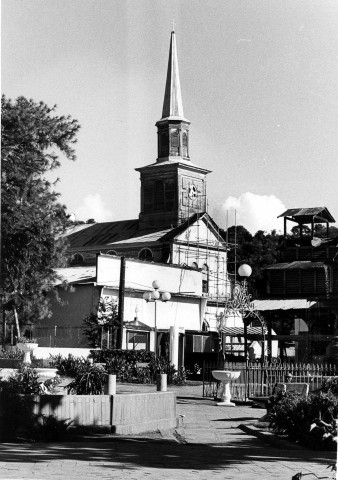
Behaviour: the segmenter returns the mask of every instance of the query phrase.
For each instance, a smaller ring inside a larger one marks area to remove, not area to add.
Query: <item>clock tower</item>
[[[140,172],[141,186],[141,211],[139,217],[139,227],[146,230],[151,229],[175,227],[184,222],[193,214],[206,212],[206,175],[211,172],[194,164],[190,161],[189,148],[189,131],[190,121],[184,117],[178,66],[175,31],[171,31],[171,36],[165,92],[161,119],[156,123],[158,139],[158,156],[156,162],[150,165],[135,169]]]

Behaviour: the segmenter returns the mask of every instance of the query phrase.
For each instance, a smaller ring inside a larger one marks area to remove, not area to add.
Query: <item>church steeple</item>
[[[169,55],[165,93],[162,114],[162,120],[171,118],[184,120],[183,106],[182,101],[179,73],[177,54],[176,39],[175,32],[171,31],[171,37]]]
[[[140,172],[141,188],[141,209],[139,217],[139,229],[144,230],[175,227],[181,224],[194,214],[203,214],[206,210],[206,176],[210,171],[196,165],[190,161],[189,152],[189,129],[190,121],[184,117],[178,66],[175,32],[171,31],[171,35],[165,92],[161,119],[156,123],[158,139],[158,156],[155,163],[135,169]]]
[[[177,160],[177,156],[185,160],[190,160],[189,155],[189,127],[190,121],[184,117],[178,63],[175,31],[171,31],[171,35],[168,64],[165,92],[162,113],[162,118],[156,124],[158,131],[158,157],[157,161],[161,162],[169,160]]]

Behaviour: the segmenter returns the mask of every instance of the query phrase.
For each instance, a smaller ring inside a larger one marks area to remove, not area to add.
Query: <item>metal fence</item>
[[[22,325],[22,334],[23,334],[30,338],[32,337],[36,338],[40,347],[66,347],[71,348],[88,347],[88,339],[84,332],[85,328],[84,327],[64,326],[50,326],[50,327],[35,325]],[[14,331],[15,333],[14,325],[7,325],[7,337],[11,344],[14,344]]]
[[[264,364],[250,363],[246,366],[245,363],[226,363],[220,367],[220,365],[204,362],[202,374],[203,376],[203,396],[208,397],[217,397],[221,386],[212,376],[212,370],[232,370],[241,372],[240,377],[230,383],[230,391],[233,399],[239,401],[244,401],[250,397],[259,396],[267,396],[272,395],[273,389],[276,383],[283,383],[287,382],[300,383],[308,383],[310,392],[320,388],[324,379],[338,375],[337,369],[334,365],[316,364],[303,364],[299,363],[291,364]]]

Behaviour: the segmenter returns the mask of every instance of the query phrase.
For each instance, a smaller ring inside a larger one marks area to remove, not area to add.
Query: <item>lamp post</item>
[[[242,264],[238,269],[238,275],[243,278],[242,284],[241,286],[243,290],[245,296],[249,301],[250,303],[250,297],[248,291],[247,282],[247,278],[251,275],[252,271],[251,267],[250,266],[246,264]],[[245,319],[243,316],[244,332],[244,344],[245,360],[247,366],[248,364],[248,351],[247,330],[247,322],[246,324]]]
[[[157,301],[160,300],[163,302],[167,302],[171,299],[171,295],[169,292],[165,291],[161,293],[160,292],[160,283],[158,280],[154,280],[152,283],[153,292],[146,292],[143,294],[143,298],[147,303],[150,302],[154,302],[155,323],[155,327],[154,331],[155,337],[154,348],[155,360],[157,357]]]
[[[265,359],[265,332],[266,326],[264,320],[259,313],[255,311],[253,306],[252,306],[250,294],[248,292],[247,283],[246,279],[251,275],[252,271],[251,267],[247,264],[243,264],[238,268],[238,272],[239,276],[244,278],[242,282],[242,286],[243,292],[245,296],[248,300],[248,304],[249,308],[248,308],[246,313],[243,317],[244,325],[245,349],[246,355],[246,362],[247,360],[247,325],[244,318],[250,316],[250,314],[254,314],[255,317],[260,321],[262,330],[262,339],[263,337],[262,347],[261,364],[264,365]]]

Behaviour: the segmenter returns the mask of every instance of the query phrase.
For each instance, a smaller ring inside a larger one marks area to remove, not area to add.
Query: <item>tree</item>
[[[237,274],[236,270],[241,264],[246,263],[250,265],[252,269],[252,275],[248,280],[252,287],[258,287],[262,277],[262,272],[263,268],[276,262],[278,258],[279,248],[282,236],[277,234],[274,229],[271,233],[267,233],[261,230],[257,231],[254,236],[242,226],[233,226],[228,228],[227,232],[222,231],[222,237],[228,240],[230,249],[228,256],[228,270],[230,274]]]
[[[84,332],[87,336],[91,344],[94,348],[99,347],[103,348],[104,344],[109,348],[111,343],[113,349],[116,349],[117,343],[117,335],[119,326],[118,315],[118,304],[111,296],[105,296],[100,298],[96,311],[97,312],[91,312],[88,316],[84,317],[83,321],[85,328]]]
[[[48,293],[53,287],[53,283],[56,277],[53,267],[63,265],[65,260],[65,243],[60,237],[67,224],[65,206],[57,202],[59,194],[54,191],[55,182],[51,184],[45,177],[52,170],[60,166],[59,155],[72,160],[76,159],[73,145],[76,141],[76,135],[80,127],[77,121],[68,116],[55,116],[56,105],[52,109],[42,102],[36,103],[21,96],[14,102],[2,95],[2,214],[1,275],[4,313],[15,320],[18,336],[20,336],[20,324],[38,321],[50,315]]]

